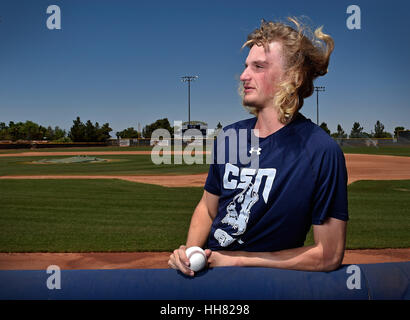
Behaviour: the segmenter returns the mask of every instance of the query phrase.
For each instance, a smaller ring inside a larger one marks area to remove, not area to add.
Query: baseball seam
[[[189,260],[193,254],[198,253],[202,254],[204,257],[206,261],[206,256],[203,252],[198,250],[195,250],[191,252],[187,257]]]

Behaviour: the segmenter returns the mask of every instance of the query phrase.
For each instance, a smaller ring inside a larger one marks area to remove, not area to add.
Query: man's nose
[[[249,80],[249,75],[247,71],[247,67],[242,73],[240,77],[240,81],[245,81]]]

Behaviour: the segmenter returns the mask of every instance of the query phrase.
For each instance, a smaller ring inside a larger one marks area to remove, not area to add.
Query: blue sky
[[[325,121],[333,133],[339,123],[348,134],[356,120],[368,131],[374,130],[374,125],[379,119],[390,133],[398,125],[410,129],[410,40],[409,5],[407,1],[291,1],[248,1],[236,0],[214,1],[123,1],[57,0],[41,1],[0,0],[0,122],[31,120],[43,125],[59,126],[68,130],[76,116],[102,124],[109,121],[114,133],[131,126],[136,128],[166,117],[171,121],[188,119],[187,104],[187,85],[180,81],[180,76],[197,74],[199,78],[191,87],[191,120],[203,120],[213,129],[219,121],[224,125],[252,116],[243,109],[237,92],[238,82],[248,51],[240,49],[248,34],[260,25],[260,20],[283,20],[288,16],[307,16],[314,28],[323,25],[325,31],[334,38],[336,47],[330,61],[329,74],[316,80],[315,86],[326,86],[326,91],[320,94],[320,122]],[[353,3],[361,8],[361,30],[349,30],[346,26],[346,8]],[[61,8],[61,30],[50,30],[46,28],[47,7],[54,4]],[[316,122],[316,94],[306,100],[301,112]]]

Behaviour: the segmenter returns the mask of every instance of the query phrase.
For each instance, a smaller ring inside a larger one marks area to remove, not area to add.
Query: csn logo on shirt
[[[246,230],[252,208],[260,199],[259,191],[262,181],[265,180],[265,184],[261,196],[266,204],[276,175],[276,169],[272,168],[262,168],[257,169],[251,168],[240,168],[227,162],[225,166],[225,171],[223,179],[223,185],[225,189],[244,189],[238,194],[237,194],[227,206],[225,216],[221,222],[230,226],[236,231],[230,234],[219,228],[215,230],[214,237],[222,247],[226,247],[238,239]],[[244,243],[239,238],[238,243]],[[234,177],[240,178],[236,180]]]

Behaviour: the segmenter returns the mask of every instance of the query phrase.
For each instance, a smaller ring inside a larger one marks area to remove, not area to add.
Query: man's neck
[[[263,108],[259,110],[257,118],[257,121],[254,128],[259,130],[259,132],[258,136],[262,138],[266,137],[274,133],[285,126],[285,124],[281,123],[278,119],[278,113],[276,109],[271,107],[269,108]]]

